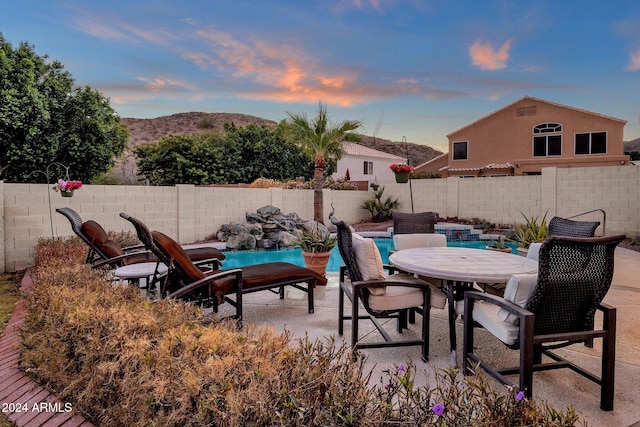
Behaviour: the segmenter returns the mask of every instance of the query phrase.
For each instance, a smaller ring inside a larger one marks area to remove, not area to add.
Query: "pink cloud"
[[[483,70],[498,70],[506,67],[506,62],[509,58],[509,50],[511,46],[511,40],[507,40],[497,51],[489,42],[477,41],[472,45],[470,46],[469,51],[473,64],[474,65]]]
[[[630,63],[627,67],[628,70],[632,71],[636,71],[640,70],[640,49],[637,50],[637,51],[630,54],[630,59],[631,59]]]

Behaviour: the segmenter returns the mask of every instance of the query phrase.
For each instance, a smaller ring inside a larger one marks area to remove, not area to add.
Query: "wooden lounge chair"
[[[470,373],[472,364],[476,364],[503,384],[512,385],[505,375],[519,375],[519,390],[532,397],[533,371],[568,368],[601,386],[600,406],[603,411],[613,410],[616,324],[616,309],[602,302],[611,284],[614,268],[614,249],[626,236],[618,236],[591,238],[551,237],[540,247],[538,275],[513,275],[507,284],[503,298],[481,292],[466,292],[464,312],[464,373]],[[490,366],[477,354],[474,345],[474,331],[476,324],[480,325],[511,348],[518,349],[520,353],[519,366],[506,368]],[[577,343],[582,343],[602,338],[602,356],[600,377],[565,359],[551,350]],[[595,311],[602,311],[602,327],[594,328]],[[543,360],[544,355],[551,360]]]
[[[71,224],[72,231],[86,243],[89,247],[88,253],[86,259],[86,263],[91,264],[93,268],[97,268],[107,266],[113,268],[119,267],[125,265],[146,262],[155,262],[156,260],[152,253],[146,250],[143,245],[127,247],[123,247],[109,238],[103,227],[96,222],[91,220],[83,222],[79,214],[71,208],[66,207],[56,209],[56,211],[66,217]]]
[[[225,301],[236,307],[235,317],[241,325],[243,314],[242,298],[244,294],[265,290],[269,290],[279,293],[281,299],[284,299],[284,286],[291,286],[306,292],[308,296],[308,313],[314,313],[314,286],[326,284],[326,278],[309,269],[292,264],[283,262],[266,263],[253,265],[233,270],[216,270],[204,272],[191,261],[182,247],[171,238],[158,231],[151,231],[153,242],[164,254],[169,260],[169,271],[164,288],[164,292],[168,298],[181,298],[211,305],[216,313],[219,304]],[[235,300],[228,297],[235,294]],[[301,284],[306,283],[306,287]]]

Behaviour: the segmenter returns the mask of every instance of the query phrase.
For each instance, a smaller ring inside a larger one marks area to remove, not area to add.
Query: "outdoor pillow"
[[[537,276],[536,272],[531,274],[522,274],[512,275],[507,283],[504,295],[504,299],[517,305],[524,308],[531,296],[532,296],[537,284]],[[515,325],[519,324],[519,317],[506,310],[501,308],[498,312],[498,318],[503,321]]]
[[[363,280],[383,280],[386,278],[382,262],[381,256],[377,247],[372,239],[364,238],[357,234],[352,234],[352,242],[357,266],[362,276]],[[378,288],[369,288],[369,292],[373,295],[382,295],[386,292],[384,287]]]

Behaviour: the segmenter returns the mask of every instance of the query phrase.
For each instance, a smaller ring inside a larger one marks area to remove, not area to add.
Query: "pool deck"
[[[534,398],[550,402],[557,410],[572,405],[582,420],[593,426],[640,426],[640,316],[640,253],[619,247],[616,251],[616,264],[612,286],[604,301],[618,308],[618,328],[616,370],[616,392],[613,412],[604,412],[599,409],[599,387],[567,369],[534,374]],[[306,295],[295,289],[288,290],[284,301],[268,291],[244,295],[244,322],[272,327],[278,331],[287,330],[294,339],[308,336],[312,339],[324,339],[333,335],[338,343],[349,342],[348,324],[344,336],[337,336],[338,284],[336,274],[329,274],[328,286],[317,288],[315,294],[315,313],[309,314],[306,309]],[[367,357],[366,366],[374,372],[372,379],[376,382],[385,370],[410,361],[416,366],[417,386],[431,381],[436,370],[450,367],[447,310],[431,309],[430,361],[426,363],[421,361],[418,347],[402,347],[362,351]],[[17,304],[9,324],[0,340],[0,403],[25,400],[55,402],[56,398],[39,385],[27,378],[17,367],[19,352],[19,327],[25,314],[23,300]],[[11,414],[10,418],[19,426],[91,426],[76,412],[46,413],[30,413],[24,414]],[[517,360],[517,352],[507,348],[484,331],[479,331],[476,341],[488,358]],[[597,373],[600,365],[596,350],[578,344],[561,351],[578,363]],[[419,334],[419,315],[416,323],[404,335]],[[232,314],[233,310],[227,303],[220,307],[220,315]],[[361,328],[362,340],[367,339],[369,325],[363,321]],[[458,321],[458,348],[462,348],[462,323]],[[30,282],[27,276],[23,284]],[[392,331],[396,325],[388,325]]]
[[[581,419],[594,426],[640,426],[640,300],[640,252],[620,248],[616,250],[616,264],[612,286],[604,300],[618,309],[617,330],[616,381],[614,411],[604,412],[599,409],[600,387],[567,369],[534,373],[534,397],[549,402],[558,410],[573,405]],[[306,310],[306,295],[294,289],[288,291],[284,301],[268,292],[264,292],[246,295],[244,301],[244,322],[272,326],[276,331],[288,330],[294,338],[303,338],[306,334],[313,339],[323,339],[333,335],[339,343],[350,342],[348,322],[343,337],[337,335],[338,286],[336,274],[330,274],[328,286],[315,289],[315,313],[309,314]],[[416,365],[417,384],[423,384],[433,377],[434,370],[450,367],[447,311],[432,308],[431,316],[430,359],[428,363],[421,362],[419,347],[404,347],[364,350],[367,357],[367,366],[374,371],[373,379],[378,380],[384,370],[410,361]],[[513,359],[512,367],[517,365],[517,352],[509,349],[485,331],[479,330],[475,341],[488,359]],[[598,340],[593,350],[580,345],[574,345],[559,351],[596,373],[599,373]],[[462,349],[462,323],[459,319],[457,323],[458,348]],[[420,328],[418,315],[417,323],[402,335],[414,334],[418,336]],[[369,327],[368,322],[362,322],[361,332],[364,341]],[[231,314],[231,309],[227,304],[220,307],[220,314]],[[388,328],[393,331],[395,323]],[[460,354],[457,362],[461,364]]]

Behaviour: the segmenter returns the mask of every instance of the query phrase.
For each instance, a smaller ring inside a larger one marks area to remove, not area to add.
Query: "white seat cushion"
[[[483,326],[484,328],[503,342],[508,345],[514,345],[519,336],[519,326],[501,320],[498,316],[499,307],[493,304],[477,301],[474,303],[473,314],[473,319]]]
[[[444,234],[434,233],[418,233],[414,234],[397,234],[393,236],[394,246],[395,250],[400,250],[424,247],[446,247],[447,245],[446,237]]]
[[[376,295],[372,293],[369,298],[369,306],[374,310],[395,310],[407,308],[418,307],[423,304],[423,299],[422,290],[418,288],[399,286],[386,286],[386,292],[382,295]],[[392,281],[395,276],[399,279],[416,283],[425,283],[411,275],[403,274],[398,274],[389,277]]]
[[[381,280],[386,278],[382,262],[382,259],[378,249],[373,240],[368,238],[364,238],[357,234],[352,234],[352,243],[357,266],[362,276],[363,280]],[[385,287],[369,289],[371,293],[377,295],[385,295]]]
[[[520,274],[511,276],[505,288],[504,299],[524,308],[530,298],[533,294],[537,284],[537,274]],[[519,323],[519,318],[508,311],[504,309],[499,309],[497,315],[499,319],[517,326]]]

